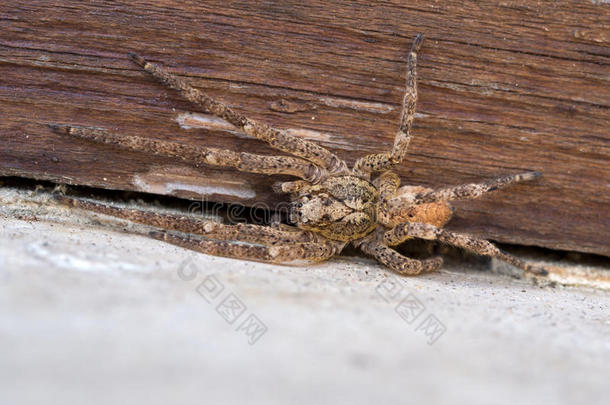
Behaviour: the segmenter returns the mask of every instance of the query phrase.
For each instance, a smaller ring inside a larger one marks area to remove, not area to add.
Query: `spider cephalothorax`
[[[379,206],[379,191],[367,180],[351,175],[330,176],[316,185],[306,185],[297,194],[293,203],[290,218],[299,228],[316,232],[332,240],[350,242],[362,238],[374,230],[376,226]]]
[[[272,147],[293,156],[269,156],[209,148],[200,148],[168,141],[114,134],[102,130],[82,127],[50,125],[56,132],[141,152],[176,157],[195,165],[202,164],[233,168],[240,171],[272,175],[279,174],[295,176],[301,180],[277,183],[272,188],[277,192],[291,195],[290,226],[269,227],[243,224],[225,225],[196,218],[120,208],[88,201],[63,197],[57,198],[66,204],[155,226],[163,230],[150,232],[151,237],[208,254],[274,263],[291,264],[325,260],[339,253],[349,242],[398,273],[412,275],[439,268],[442,263],[440,258],[421,260],[407,258],[391,248],[410,238],[437,240],[467,249],[476,253],[500,258],[526,271],[545,275],[545,270],[530,265],[500,250],[491,243],[442,229],[453,213],[449,200],[470,199],[515,182],[537,178],[540,174],[536,172],[505,176],[486,182],[436,189],[408,185],[400,187],[400,178],[391,170],[402,161],[407,151],[417,98],[416,75],[416,57],[424,36],[420,34],[415,39],[408,57],[406,88],[400,122],[391,151],[363,156],[351,168],[335,154],[319,145],[250,119],[194,88],[182,79],[134,54],[129,55],[143,69],[205,111],[226,120],[248,135],[266,142]]]

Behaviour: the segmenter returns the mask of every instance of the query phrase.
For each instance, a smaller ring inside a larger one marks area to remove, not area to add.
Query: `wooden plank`
[[[168,159],[145,156],[63,137],[48,130],[47,123],[68,123],[105,128],[122,133],[260,153],[273,153],[263,144],[231,133],[209,117],[188,115],[194,108],[138,70],[125,54],[134,50],[166,66],[227,103],[257,119],[317,141],[351,162],[361,155],[390,147],[398,122],[407,51],[417,31],[427,35],[419,60],[420,98],[412,145],[400,172],[403,182],[435,186],[468,182],[526,170],[540,170],[545,176],[535,183],[519,185],[473,202],[461,202],[449,227],[500,241],[610,255],[610,139],[608,124],[610,117],[610,4],[594,1],[462,1],[446,2],[296,1],[268,2],[90,1],[12,1],[0,4],[0,139],[0,175],[15,175],[112,189],[135,190],[230,202],[276,204],[285,197],[271,194],[268,177],[205,168],[198,170]]]

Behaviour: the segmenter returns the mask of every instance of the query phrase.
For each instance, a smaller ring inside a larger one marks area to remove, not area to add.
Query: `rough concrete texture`
[[[368,403],[569,404],[603,404],[610,395],[610,299],[608,291],[584,287],[538,287],[525,280],[452,266],[436,273],[413,278],[398,278],[376,263],[357,257],[340,258],[311,267],[285,267],[206,256],[108,227],[94,226],[99,217],[71,215],[72,223],[33,221],[25,208],[18,216],[5,205],[0,217],[0,399],[1,404],[58,403],[143,403],[147,404],[218,403],[274,404],[299,403]]]

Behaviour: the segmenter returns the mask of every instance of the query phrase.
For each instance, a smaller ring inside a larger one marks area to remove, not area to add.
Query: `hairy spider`
[[[530,273],[546,274],[545,270],[526,263],[504,252],[489,242],[442,229],[452,215],[451,200],[472,199],[515,182],[535,179],[541,175],[537,172],[509,175],[478,184],[467,184],[435,190],[418,186],[400,186],[399,177],[391,170],[403,160],[411,137],[409,133],[413,121],[417,97],[416,74],[417,53],[423,41],[423,34],[417,34],[408,57],[405,93],[399,127],[391,151],[363,156],[350,169],[345,162],[330,151],[316,144],[250,119],[191,86],[182,79],[132,53],[132,60],[165,85],[176,90],[185,98],[205,111],[226,120],[248,135],[268,143],[271,147],[294,156],[267,156],[210,148],[200,148],[173,142],[114,134],[103,130],[74,126],[50,125],[56,132],[145,153],[177,157],[189,163],[233,168],[243,172],[290,175],[301,179],[273,184],[273,191],[291,194],[290,224],[275,227],[247,224],[227,225],[192,217],[162,214],[113,206],[61,196],[58,200],[75,207],[90,210],[161,228],[148,234],[153,238],[207,254],[279,264],[300,264],[325,260],[339,253],[349,242],[399,274],[413,275],[438,269],[443,264],[440,256],[420,261],[406,257],[391,248],[410,238],[436,240],[480,254],[498,258]]]

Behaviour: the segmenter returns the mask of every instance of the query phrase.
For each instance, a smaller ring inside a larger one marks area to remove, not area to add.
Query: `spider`
[[[293,156],[269,156],[211,148],[203,148],[167,141],[115,134],[103,130],[76,126],[50,125],[54,132],[144,153],[174,157],[192,164],[232,168],[244,172],[272,175],[291,175],[299,180],[274,183],[273,191],[291,195],[289,225],[268,226],[249,224],[228,225],[189,216],[171,215],[118,207],[59,195],[59,201],[74,207],[114,216],[156,227],[148,236],[179,246],[212,255],[279,264],[304,264],[326,260],[339,253],[350,243],[399,274],[414,275],[439,269],[443,263],[441,257],[418,260],[406,257],[392,248],[411,238],[437,240],[479,254],[498,258],[532,274],[545,275],[547,270],[529,264],[499,249],[490,242],[442,229],[454,212],[448,201],[472,199],[515,182],[537,179],[541,173],[533,172],[503,176],[486,182],[436,189],[408,185],[401,187],[398,175],[391,171],[405,156],[411,138],[410,129],[413,121],[417,97],[416,70],[417,53],[423,41],[423,34],[417,34],[408,55],[406,85],[399,127],[391,150],[362,157],[351,168],[335,154],[317,144],[248,118],[190,85],[186,81],[133,53],[129,57],[143,69],[165,85],[177,91],[186,99],[206,112],[228,121],[247,135],[268,143],[271,147]]]

